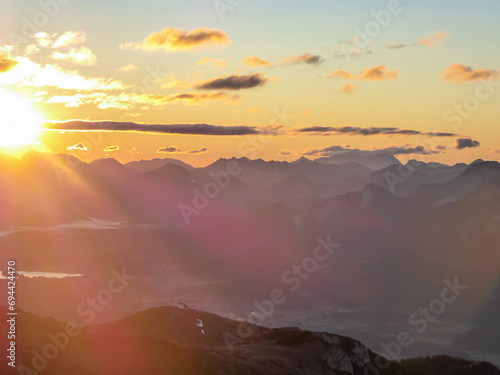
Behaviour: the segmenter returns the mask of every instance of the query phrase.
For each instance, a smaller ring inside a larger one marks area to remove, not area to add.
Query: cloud
[[[418,38],[417,44],[423,46],[430,47],[434,47],[444,43],[449,36],[449,33],[445,32],[437,31],[433,31],[430,35],[423,37]]]
[[[121,148],[117,145],[111,145],[113,146],[109,146],[103,149],[104,152],[110,152],[119,151],[120,149]]]
[[[409,45],[406,44],[400,43],[399,43],[388,43],[386,46],[387,49],[398,49],[403,48]]]
[[[83,143],[80,143],[76,144],[67,148],[67,150],[76,150],[87,151],[88,149]]]
[[[394,128],[392,127],[371,127],[367,128],[355,127],[335,127],[315,126],[287,129],[282,126],[266,126],[262,127],[248,126],[227,126],[204,124],[143,124],[131,122],[95,121],[74,120],[74,121],[48,123],[44,124],[44,128],[48,130],[65,131],[79,131],[128,132],[170,134],[201,135],[214,135],[225,136],[252,135],[263,134],[276,136],[281,135],[295,135],[299,134],[322,135],[339,134],[357,136],[397,135],[406,136],[418,135],[432,137],[461,137],[455,133],[435,132],[423,132],[415,130]]]
[[[309,126],[311,127],[297,128],[292,131],[299,133],[324,134],[341,134],[353,136],[371,136],[386,135],[393,136],[391,135],[412,136],[419,135],[433,137],[455,137],[460,136],[453,133],[439,132],[423,132],[416,130],[395,128],[393,127],[369,127],[367,128],[346,126],[344,127]]]
[[[169,146],[171,147],[166,147],[160,148],[155,152],[159,153],[182,153],[182,149],[174,146]]]
[[[169,95],[168,96],[162,95],[146,95],[147,99],[144,103],[152,102],[156,105],[161,105],[170,103],[178,101],[184,102],[187,104],[192,104],[197,103],[202,101],[221,100],[236,100],[240,97],[237,95],[231,95],[225,92],[219,92],[215,93],[188,93]]]
[[[161,31],[152,33],[145,38],[141,43],[126,43],[119,46],[123,49],[132,48],[136,50],[143,50],[150,51],[161,50],[173,53],[181,51],[191,51],[216,45],[226,45],[230,41],[227,34],[223,31],[217,29],[197,28],[188,32],[184,29],[166,28]]]
[[[225,67],[228,64],[227,61],[222,60],[218,59],[213,59],[208,57],[204,57],[198,61],[196,65],[203,65],[207,64],[211,66]]]
[[[349,94],[353,94],[357,89],[357,87],[353,85],[348,83],[344,83],[340,91],[342,93]]]
[[[42,47],[50,47],[54,44],[53,43],[51,36],[48,33],[44,32],[39,32],[34,35],[34,36],[37,46]]]
[[[327,157],[336,155],[349,156],[372,156],[385,154],[392,155],[406,155],[410,154],[429,155],[439,153],[442,151],[428,150],[423,146],[413,146],[407,145],[398,147],[394,146],[377,149],[373,149],[367,150],[355,148],[353,149],[347,146],[345,147],[336,145],[321,149],[311,149],[304,152],[300,155],[309,156]]]
[[[90,49],[85,47],[81,47],[78,49],[73,49],[66,53],[54,52],[51,56],[53,59],[71,62],[86,66],[97,65],[97,58]]]
[[[263,73],[252,73],[254,74],[238,75],[233,75],[221,77],[203,82],[196,85],[196,88],[206,90],[237,90],[248,89],[257,87],[262,86],[268,82],[268,79],[264,77]]]
[[[435,31],[424,37],[419,37],[416,42],[405,44],[407,43],[390,43],[386,45],[386,49],[399,49],[412,46],[416,46],[435,47],[445,42],[449,38],[450,34],[446,32]]]
[[[342,41],[336,46],[335,45],[334,57],[341,58],[345,58],[349,60],[353,57],[360,57],[370,55],[374,52],[366,47],[373,43],[373,40],[361,40],[361,42],[356,34],[350,40]]]
[[[43,66],[24,57],[18,57],[17,60],[19,64],[13,69],[0,76],[0,85],[11,85],[37,87],[54,87],[62,89],[83,91],[104,90],[114,90],[123,89],[126,87],[119,81],[110,79],[98,78],[89,78],[81,76],[77,71],[67,70],[55,65],[47,64]]]
[[[480,146],[480,142],[471,139],[465,138],[460,138],[456,140],[455,148],[459,150],[461,150],[467,148],[475,148]]]
[[[396,70],[388,71],[386,67],[382,65],[370,68],[364,69],[361,75],[360,80],[368,81],[379,80],[386,80],[388,79],[397,80],[398,73]]]
[[[18,66],[18,61],[15,60],[6,55],[2,54],[0,54],[0,73],[4,73],[9,71],[13,69],[17,64]]]
[[[328,75],[329,78],[341,78],[349,80],[355,80],[355,77],[350,73],[344,70],[338,70],[333,72]]]
[[[127,65],[119,68],[117,70],[121,72],[129,72],[134,71],[139,69],[140,68],[131,63]]]
[[[65,95],[60,96],[54,95],[45,100],[45,103],[53,103],[65,104],[66,107],[78,107],[89,104],[96,105],[101,109],[107,109],[111,108],[126,109],[130,110],[136,106],[145,105],[162,107],[170,104],[181,103],[187,105],[193,105],[208,101],[235,101],[239,99],[239,95],[231,95],[225,92],[207,93],[192,93],[167,95],[155,94],[139,94],[131,93],[110,94],[99,92],[101,93]]]
[[[243,60],[243,64],[250,67],[269,67],[277,65],[277,64],[287,66],[297,65],[302,63],[311,65],[315,65],[321,63],[321,57],[318,55],[311,55],[307,53],[300,56],[295,56],[291,55],[279,60],[276,64],[268,60],[266,60],[255,55],[246,57]]]
[[[60,36],[52,45],[53,48],[58,48],[79,45],[85,43],[86,39],[86,33],[81,31],[67,31]],[[50,40],[47,33],[39,33],[34,36],[39,36],[38,40],[44,40],[45,47],[51,44],[46,40]]]
[[[202,124],[141,124],[130,122],[114,122],[110,121],[102,122],[95,122],[79,120],[74,121],[53,123],[47,123],[44,125],[45,129],[61,131],[96,131],[113,132],[111,131],[163,134],[205,135],[224,136],[237,136],[246,135],[267,134],[267,130],[249,126],[226,126]]]
[[[362,81],[381,81],[390,79],[397,80],[398,73],[396,70],[388,71],[384,65],[379,65],[381,66],[377,66],[365,69],[358,75],[354,75],[347,71],[343,70],[339,70],[335,71],[328,75],[328,78],[340,78],[353,81],[359,80]]]
[[[255,55],[253,56],[249,56],[244,58],[243,60],[243,64],[250,67],[269,67],[273,65],[273,63],[267,60],[261,58]]]
[[[321,62],[321,57],[318,55],[311,55],[307,53],[304,54],[300,56],[295,56],[291,55],[278,61],[280,64],[287,65],[294,65],[302,63],[315,65]]]
[[[208,148],[204,147],[203,148],[191,150],[187,152],[190,154],[195,154],[204,153],[208,151]]]
[[[175,146],[168,146],[170,147],[165,147],[157,149],[157,153],[169,153],[182,154],[180,153],[189,154],[198,154],[203,153],[209,151],[206,147],[198,149],[194,149],[189,151],[183,151],[182,148]]]
[[[292,152],[284,150],[281,150],[279,153],[279,155],[282,155],[287,156],[292,155]]]
[[[494,79],[498,78],[499,72],[494,70],[474,69],[469,66],[464,65],[459,63],[456,63],[451,65],[442,72],[442,80],[455,83],[462,83],[470,81],[482,81]]]

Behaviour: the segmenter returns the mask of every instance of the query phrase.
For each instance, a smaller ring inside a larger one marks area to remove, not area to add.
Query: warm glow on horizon
[[[0,89],[0,111],[1,115],[0,130],[0,146],[5,147],[16,147],[26,145],[39,143],[38,137],[41,130],[41,126],[43,122],[43,116],[34,109],[28,100],[17,94],[14,94],[4,89]]]

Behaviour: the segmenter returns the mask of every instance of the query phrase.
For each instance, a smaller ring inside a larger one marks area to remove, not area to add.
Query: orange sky
[[[304,155],[313,158],[358,150],[381,152],[389,148],[402,160],[413,158],[451,163],[474,160],[478,158],[500,160],[498,147],[499,53],[491,36],[500,34],[497,19],[499,4],[491,2],[480,10],[463,1],[457,1],[453,10],[426,0],[419,4],[360,1],[356,5],[320,3],[306,7],[299,1],[289,1],[286,14],[275,4],[244,4],[226,11],[203,4],[203,14],[193,10],[201,2],[189,1],[182,3],[151,1],[148,8],[140,11],[134,5],[111,2],[105,6],[91,1],[57,6],[52,10],[8,2],[1,16],[0,63],[0,152],[18,156],[30,149],[72,154],[86,161],[104,157],[113,157],[121,161],[169,157],[177,158],[199,167],[222,157],[246,157],[292,161]],[[68,120],[84,121],[88,129],[81,131]],[[111,130],[102,131],[102,121],[112,122]],[[161,125],[152,132],[143,126]],[[129,25],[131,16],[137,16],[137,22]],[[470,27],[463,28],[464,14]],[[44,12],[51,15],[42,23]]]

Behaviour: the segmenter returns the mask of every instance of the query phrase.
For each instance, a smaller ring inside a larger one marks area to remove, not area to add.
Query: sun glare
[[[42,129],[43,117],[35,110],[27,99],[17,94],[12,93],[4,89],[0,89],[0,146],[5,147],[13,147],[38,143],[38,136]]]

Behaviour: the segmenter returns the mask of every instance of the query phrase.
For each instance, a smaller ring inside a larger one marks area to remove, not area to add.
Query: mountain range
[[[383,344],[394,340],[403,331],[412,333],[413,344],[402,350],[401,358],[446,354],[470,360],[487,360],[500,366],[499,346],[500,270],[500,163],[482,160],[449,166],[412,160],[404,164],[389,155],[375,160],[309,160],[304,158],[290,163],[239,158],[223,159],[200,169],[172,159],[133,162],[124,165],[111,158],[84,163],[72,156],[30,152],[20,159],[0,155],[0,263],[16,258],[20,271],[82,275],[63,278],[19,276],[20,307],[31,313],[84,324],[75,310],[87,297],[97,295],[114,271],[131,273],[135,280],[116,297],[110,307],[97,314],[92,324],[104,324],[153,308],[183,301],[194,308],[238,320],[255,311],[254,301],[266,300],[274,289],[287,291],[287,299],[263,325],[270,327],[298,326],[302,330],[329,332],[352,337],[380,354]],[[440,297],[446,281],[467,287],[459,297],[436,316],[431,316],[423,333],[411,324],[411,317]],[[319,239],[339,244],[333,255],[323,260],[310,263]],[[299,278],[296,267],[311,270]],[[2,287],[0,299],[6,301],[6,288]]]

